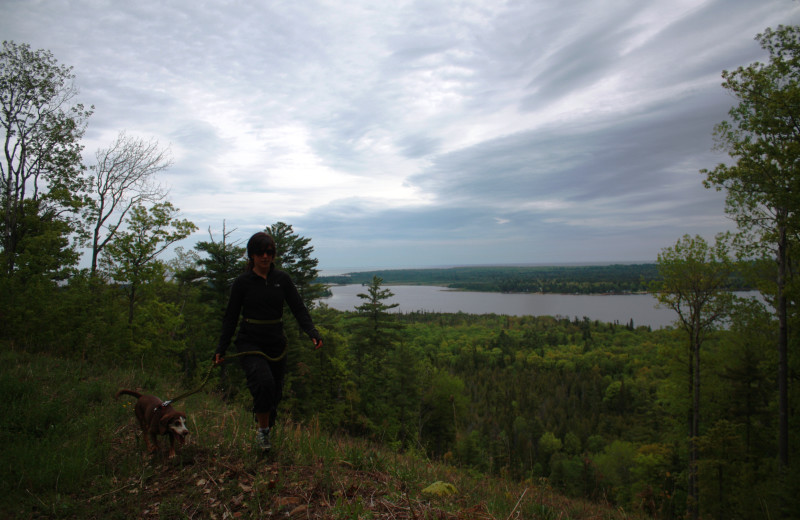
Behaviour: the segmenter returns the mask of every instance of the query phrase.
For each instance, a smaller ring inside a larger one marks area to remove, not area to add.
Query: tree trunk
[[[700,382],[699,354],[700,346],[699,329],[700,325],[695,318],[693,320],[690,343],[689,369],[691,403],[689,415],[689,443],[687,516],[693,520],[697,520],[699,516],[699,502],[697,478],[697,466],[698,454],[696,442],[699,434]]]
[[[690,333],[689,339],[688,376],[689,395],[691,399],[687,414],[688,438],[689,442],[688,453],[687,510],[687,517],[692,518],[694,509],[696,478],[694,470],[695,464],[695,455],[694,418],[695,414],[694,393],[695,380],[694,349],[694,335]]]
[[[697,441],[699,437],[700,409],[700,337],[699,322],[695,332],[694,353],[694,363],[695,367],[694,372],[695,377],[694,381],[693,408],[693,419],[691,447],[691,470],[693,477],[693,487],[692,492],[694,499],[692,505],[691,516],[693,520],[697,520],[699,516],[699,497],[697,471],[698,454]]]
[[[98,261],[98,257],[99,249],[98,251],[99,233],[99,229],[100,228],[96,227],[93,233],[92,251],[91,258],[90,272],[93,277],[96,274]]]
[[[136,293],[136,284],[131,282],[131,286],[129,292],[129,308],[128,325],[131,326],[133,322],[134,314],[134,309]]]
[[[779,360],[778,373],[779,408],[779,466],[784,469],[789,467],[789,432],[788,363],[788,355],[787,351],[788,343],[787,302],[785,291],[788,256],[788,247],[785,224],[779,227],[778,252],[777,264],[778,262],[776,308],[779,323],[778,346],[778,356]]]

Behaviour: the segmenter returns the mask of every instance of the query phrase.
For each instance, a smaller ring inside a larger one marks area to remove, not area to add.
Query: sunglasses
[[[262,256],[265,254],[269,256],[274,256],[276,252],[274,249],[267,249],[263,250],[259,250],[254,252],[254,256]]]

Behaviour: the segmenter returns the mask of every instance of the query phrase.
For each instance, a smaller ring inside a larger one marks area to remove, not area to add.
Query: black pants
[[[240,364],[245,373],[248,387],[253,398],[253,413],[269,413],[269,427],[273,426],[276,418],[278,405],[281,400],[287,363],[286,355],[277,361],[270,361],[263,356],[255,355],[248,355],[240,358]]]

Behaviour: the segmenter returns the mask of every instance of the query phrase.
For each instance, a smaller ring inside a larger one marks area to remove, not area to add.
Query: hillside
[[[471,519],[519,518],[600,519],[635,518],[614,508],[564,498],[544,484],[514,482],[463,471],[410,454],[397,454],[391,448],[343,436],[326,435],[318,423],[304,425],[283,421],[276,430],[273,453],[263,458],[253,449],[251,419],[243,402],[226,403],[213,393],[201,392],[175,404],[189,415],[190,440],[173,460],[164,454],[146,455],[133,415],[133,399],[123,396],[118,402],[111,398],[119,387],[144,387],[143,391],[172,396],[185,391],[144,361],[137,367],[98,366],[86,360],[73,360],[15,350],[4,344],[0,357],[4,367],[0,382],[5,399],[0,406],[0,438],[3,443],[3,466],[8,469],[0,481],[0,512],[4,518],[297,518],[326,519],[375,518],[408,519],[416,518]],[[457,493],[442,498],[422,491],[437,480],[453,484]]]

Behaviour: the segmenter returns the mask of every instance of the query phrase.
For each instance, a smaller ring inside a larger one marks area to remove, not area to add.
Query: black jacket
[[[222,330],[215,354],[224,355],[236,329],[237,321],[242,317],[235,343],[239,350],[246,345],[245,351],[254,346],[260,348],[270,355],[279,355],[286,347],[286,338],[280,320],[283,316],[284,302],[286,302],[302,330],[312,338],[319,339],[320,335],[314,327],[311,317],[289,275],[271,265],[266,280],[250,270],[236,278],[232,286],[230,299],[223,320]],[[267,324],[250,322],[247,320],[266,321],[273,322]]]

